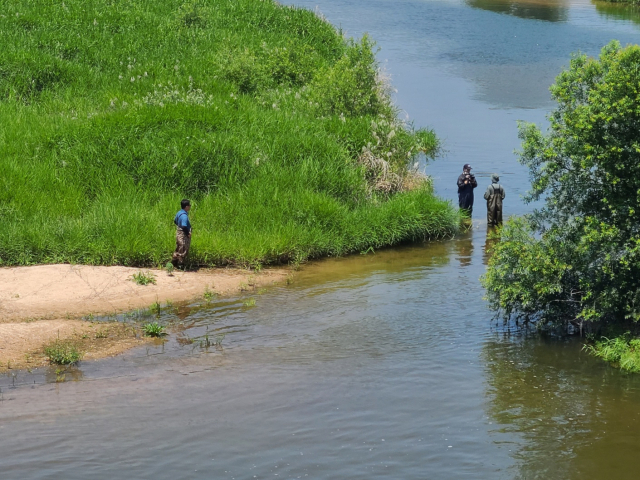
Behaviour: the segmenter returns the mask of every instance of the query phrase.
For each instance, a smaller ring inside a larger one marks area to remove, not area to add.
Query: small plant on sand
[[[262,263],[258,262],[253,262],[250,266],[256,273],[260,273],[261,272],[263,267]]]
[[[108,336],[108,330],[106,329],[100,329],[95,332],[95,339],[100,339],[107,338]]]
[[[57,340],[44,348],[44,353],[49,358],[50,364],[69,365],[77,363],[82,357],[82,353],[78,350],[77,346],[70,342]]]
[[[133,274],[133,278],[134,282],[138,285],[143,285],[156,284],[156,280],[154,275],[152,273],[148,272],[139,272],[135,274]]]
[[[252,307],[256,305],[256,301],[255,298],[251,298],[244,301],[243,304],[248,307]]]
[[[166,266],[165,264],[165,269],[167,272],[169,276],[173,276],[173,273],[175,268],[172,262],[167,262]]]
[[[203,296],[206,302],[210,302],[215,298],[216,294],[216,293],[211,291],[208,289],[204,292]]]
[[[144,325],[143,327],[144,335],[152,337],[161,337],[166,335],[165,327],[160,325],[156,322],[152,322]]]
[[[162,307],[158,301],[156,301],[149,307],[149,311],[154,314],[156,315],[160,315]]]

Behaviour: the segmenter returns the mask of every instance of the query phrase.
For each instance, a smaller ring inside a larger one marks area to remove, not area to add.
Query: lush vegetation
[[[0,0],[0,163],[2,188],[0,192],[0,265],[64,262],[98,264],[165,265],[175,245],[172,218],[183,196],[193,199],[191,218],[194,228],[191,261],[197,264],[255,264],[298,261],[314,256],[335,255],[446,234],[455,229],[457,212],[434,195],[427,179],[412,168],[421,151],[431,158],[439,147],[433,131],[415,129],[398,119],[386,84],[379,74],[371,40],[346,40],[338,30],[308,10],[280,6],[272,0],[166,0],[158,3],[141,0]]]
[[[615,365],[624,370],[635,373],[640,372],[640,338],[636,338],[629,331],[625,333],[611,338],[604,336],[592,339],[591,343],[585,345],[585,349],[600,358]]]
[[[640,0],[604,0],[604,2],[609,3],[625,5],[638,5],[640,2]]]
[[[551,90],[559,105],[551,115],[549,132],[545,135],[535,125],[522,125],[520,133],[524,145],[519,159],[529,167],[532,180],[530,199],[545,198],[545,206],[526,219],[517,219],[505,225],[500,242],[496,244],[484,281],[490,303],[505,316],[519,315],[546,325],[573,322],[589,330],[597,330],[603,326],[633,330],[640,317],[640,139],[637,132],[640,121],[640,46],[622,48],[616,41],[603,48],[599,59],[578,55],[573,58],[569,69],[560,74]],[[595,350],[611,345],[606,342],[595,342]],[[627,340],[625,344],[634,350],[637,345]]]

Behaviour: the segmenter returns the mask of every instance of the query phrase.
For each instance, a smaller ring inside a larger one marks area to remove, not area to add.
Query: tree
[[[569,68],[558,76],[550,92],[559,105],[549,117],[550,127],[545,135],[533,124],[520,124],[520,137],[523,142],[519,160],[529,168],[532,184],[527,200],[545,199],[544,206],[528,217],[506,222],[483,280],[490,303],[505,316],[518,315],[548,323],[601,320],[621,324],[640,320],[640,46],[634,45],[622,48],[618,42],[612,42],[602,49],[599,59],[578,55],[573,57]]]

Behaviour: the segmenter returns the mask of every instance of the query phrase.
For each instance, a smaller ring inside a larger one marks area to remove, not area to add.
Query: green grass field
[[[144,0],[0,0],[0,220],[0,265],[66,262],[96,264],[163,265],[170,257],[176,241],[173,217],[183,196],[192,199],[192,263],[253,265],[303,261],[312,257],[341,254],[451,234],[459,221],[456,209],[434,196],[430,184],[411,169],[421,151],[431,158],[439,147],[434,134],[399,121],[385,82],[379,78],[372,43],[366,38],[353,42],[311,11],[280,6],[269,0],[148,1]]]

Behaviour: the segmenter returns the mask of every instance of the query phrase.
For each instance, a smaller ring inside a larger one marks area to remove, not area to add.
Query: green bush
[[[623,322],[640,320],[640,176],[634,174],[640,161],[640,149],[636,126],[640,118],[640,98],[635,92],[640,85],[640,46],[623,47],[613,42],[603,49],[599,60],[576,55],[569,68],[561,74],[551,90],[559,105],[550,117],[550,131],[546,136],[534,125],[523,125],[520,132],[523,143],[521,161],[529,167],[533,183],[529,199],[545,198],[544,206],[527,220],[518,220],[505,227],[501,243],[496,248],[485,279],[489,298],[495,307],[504,309],[505,313],[540,314],[547,320],[560,323],[570,320]]]
[[[74,343],[67,341],[56,340],[56,341],[45,347],[44,350],[45,355],[49,358],[50,364],[69,365],[74,364],[81,360],[82,354]]]
[[[617,42],[612,42],[602,50],[599,60],[578,54],[571,61],[570,68],[560,74],[551,90],[559,105],[551,115],[549,133],[543,134],[535,125],[521,125],[520,135],[523,140],[521,162],[528,166],[533,180],[529,200],[544,199],[544,206],[529,217],[508,222],[501,233],[503,238],[495,247],[484,282],[490,303],[508,317],[515,314],[539,321],[541,325],[587,322],[627,329],[640,320],[640,177],[636,173],[640,160],[637,126],[640,119],[640,46],[634,45],[622,49]],[[625,335],[597,340],[591,350],[594,354],[634,372],[640,364],[637,350],[640,340]]]
[[[431,159],[439,147],[434,133],[399,121],[386,85],[379,78],[371,40],[345,40],[337,30],[308,10],[281,6],[270,0],[129,1],[125,2],[67,0],[64,4],[42,0],[2,0],[0,66],[0,163],[2,169],[0,197],[0,265],[64,262],[97,264],[162,265],[168,261],[175,244],[172,219],[181,198],[191,197],[194,232],[190,261],[197,264],[262,264],[303,260],[311,256],[335,255],[412,240],[445,235],[455,230],[457,213],[446,203],[436,199],[430,186],[410,169],[421,152]]]

